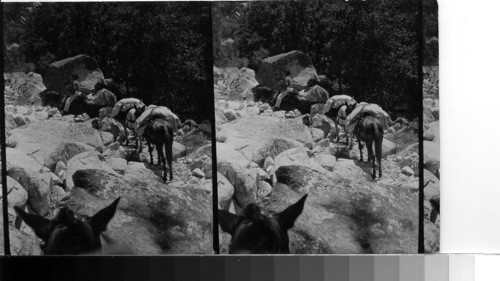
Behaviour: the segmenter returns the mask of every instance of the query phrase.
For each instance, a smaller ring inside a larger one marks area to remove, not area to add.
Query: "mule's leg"
[[[134,136],[136,141],[135,148],[137,149],[139,148],[138,143],[139,139],[138,141],[138,135],[136,130],[134,129],[136,128],[132,129],[133,131]]]
[[[161,144],[157,144],[156,149],[157,147],[158,154],[159,156],[157,157],[161,158],[161,164],[163,167],[163,174],[162,178],[165,183],[166,181],[166,163],[165,158],[163,152],[163,143],[159,143]]]
[[[153,165],[154,165],[152,150],[153,152],[153,146],[152,146],[150,141],[147,141],[148,148],[150,156],[150,164]]]
[[[346,145],[349,145],[349,134],[345,125],[343,127],[346,138]]]
[[[139,152],[142,152],[143,146],[142,140],[142,136],[138,136],[139,140]]]
[[[338,126],[338,120],[335,120],[334,125],[335,123],[335,127],[337,134],[336,142],[338,143],[340,140],[340,134]]]
[[[156,144],[157,153],[158,157],[158,165],[161,165],[163,163],[164,159],[162,145],[160,144]]]
[[[348,147],[349,147],[349,149],[350,151],[353,147],[353,139],[354,137],[351,133],[351,135]],[[349,136],[349,133],[348,134]]]
[[[378,162],[379,168],[379,176],[381,179],[382,175],[381,161],[382,155],[382,146],[383,138],[378,138],[380,139],[375,140],[375,154]]]
[[[363,147],[359,138],[358,139],[358,146],[360,153],[360,162],[363,162],[363,156],[362,151]]]
[[[125,142],[125,146],[128,146],[129,139],[128,138],[128,130],[126,124],[126,123],[123,124],[124,128],[125,140],[126,140]]]
[[[372,178],[375,179],[376,177],[375,157],[373,154],[373,141],[371,140],[372,141],[367,141],[366,144],[368,152],[368,163],[372,162]]]
[[[368,155],[368,162],[371,162],[373,157],[373,161],[375,159],[373,153],[374,153],[373,146],[373,140],[371,141],[367,141],[366,144]]]
[[[142,151],[142,138],[140,138],[136,129],[134,127],[134,133],[136,140],[136,149],[137,147],[140,154]]]
[[[169,167],[170,181],[174,180],[173,179],[173,169],[172,165],[173,153],[172,151],[173,147],[173,141],[171,138],[169,141],[168,139],[165,145],[166,155],[166,156]]]

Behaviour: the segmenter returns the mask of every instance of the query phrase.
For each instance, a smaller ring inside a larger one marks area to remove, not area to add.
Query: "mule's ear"
[[[104,208],[97,213],[91,218],[90,223],[90,224],[92,228],[96,233],[100,233],[106,230],[107,225],[109,222],[113,217],[116,211],[117,206],[121,198],[119,197],[112,203],[108,206]]]
[[[287,230],[293,227],[294,223],[298,217],[302,212],[303,211],[304,203],[308,195],[309,194],[305,194],[300,200],[283,211],[278,215],[278,222],[281,228],[286,231]]]
[[[232,235],[233,235],[235,230],[236,230],[237,224],[240,217],[227,211],[223,210],[218,210],[218,218],[220,226],[221,226],[222,230]]]
[[[54,230],[55,225],[52,221],[37,215],[31,214],[25,212],[20,208],[16,206],[14,208],[17,213],[28,226],[30,226],[38,237],[45,241],[48,239],[50,234]]]

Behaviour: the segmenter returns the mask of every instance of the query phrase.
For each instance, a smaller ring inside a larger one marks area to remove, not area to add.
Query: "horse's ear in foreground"
[[[230,254],[285,254],[290,253],[289,247],[288,230],[293,227],[296,220],[303,210],[305,201],[308,195],[306,194],[297,202],[280,213],[274,213],[270,214],[264,211],[255,204],[250,204],[245,208],[242,216],[235,215],[224,210],[218,210],[219,223],[223,231],[232,235],[229,251]]]
[[[94,252],[101,249],[100,234],[105,231],[108,224],[115,214],[120,198],[117,198],[114,202],[101,210],[92,217],[82,218],[77,218],[73,211],[66,208],[62,208],[54,220],[50,220],[37,215],[27,213],[15,206],[16,211],[19,215],[34,231],[36,235],[44,241],[44,254],[49,255],[74,255]]]

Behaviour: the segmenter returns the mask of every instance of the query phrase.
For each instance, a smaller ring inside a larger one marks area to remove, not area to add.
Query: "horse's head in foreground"
[[[50,220],[37,215],[27,213],[15,206],[16,211],[27,225],[33,229],[36,235],[44,241],[43,251],[45,255],[69,255],[88,254],[96,251],[101,250],[100,234],[106,230],[107,225],[114,215],[120,198],[117,198],[114,202],[107,206],[91,217],[78,217],[74,212],[67,208],[62,208],[59,212],[54,220]]]
[[[297,202],[279,213],[271,213],[261,209],[260,207],[253,203],[246,206],[241,216],[236,215],[223,210],[219,210],[219,223],[223,231],[227,232],[232,235],[229,251],[230,254],[286,254],[290,253],[289,246],[288,230],[293,227],[295,221],[302,212],[307,195],[306,194]]]

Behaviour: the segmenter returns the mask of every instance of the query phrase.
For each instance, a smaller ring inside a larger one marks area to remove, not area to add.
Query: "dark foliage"
[[[257,71],[261,60],[269,56],[296,50],[302,51],[310,56],[319,74],[323,74],[333,82],[332,88],[336,92],[350,95],[360,101],[375,102],[391,113],[400,116],[414,117],[418,115],[417,103],[421,102],[417,73],[418,60],[417,45],[418,41],[417,22],[418,1],[360,1],[326,1],[314,0],[312,1],[280,1],[237,3],[222,2],[213,4],[213,27],[214,63],[218,66],[247,66]],[[430,39],[437,36],[437,1],[425,0],[425,13],[424,30],[428,42],[425,51],[428,57],[425,63],[434,63],[437,59],[437,42]]]
[[[125,96],[134,96],[142,99],[148,104],[153,103],[167,106],[184,118],[207,119],[213,112],[211,100],[212,85],[210,79],[212,70],[211,57],[210,3],[190,2],[158,2],[126,3],[100,2],[98,3],[6,3],[4,17],[4,51],[8,47],[16,52],[5,53],[6,69],[19,70],[16,65],[32,62],[36,68],[37,73],[44,74],[49,64],[55,61],[80,54],[86,54],[95,58],[106,77],[110,77],[114,79]]]

